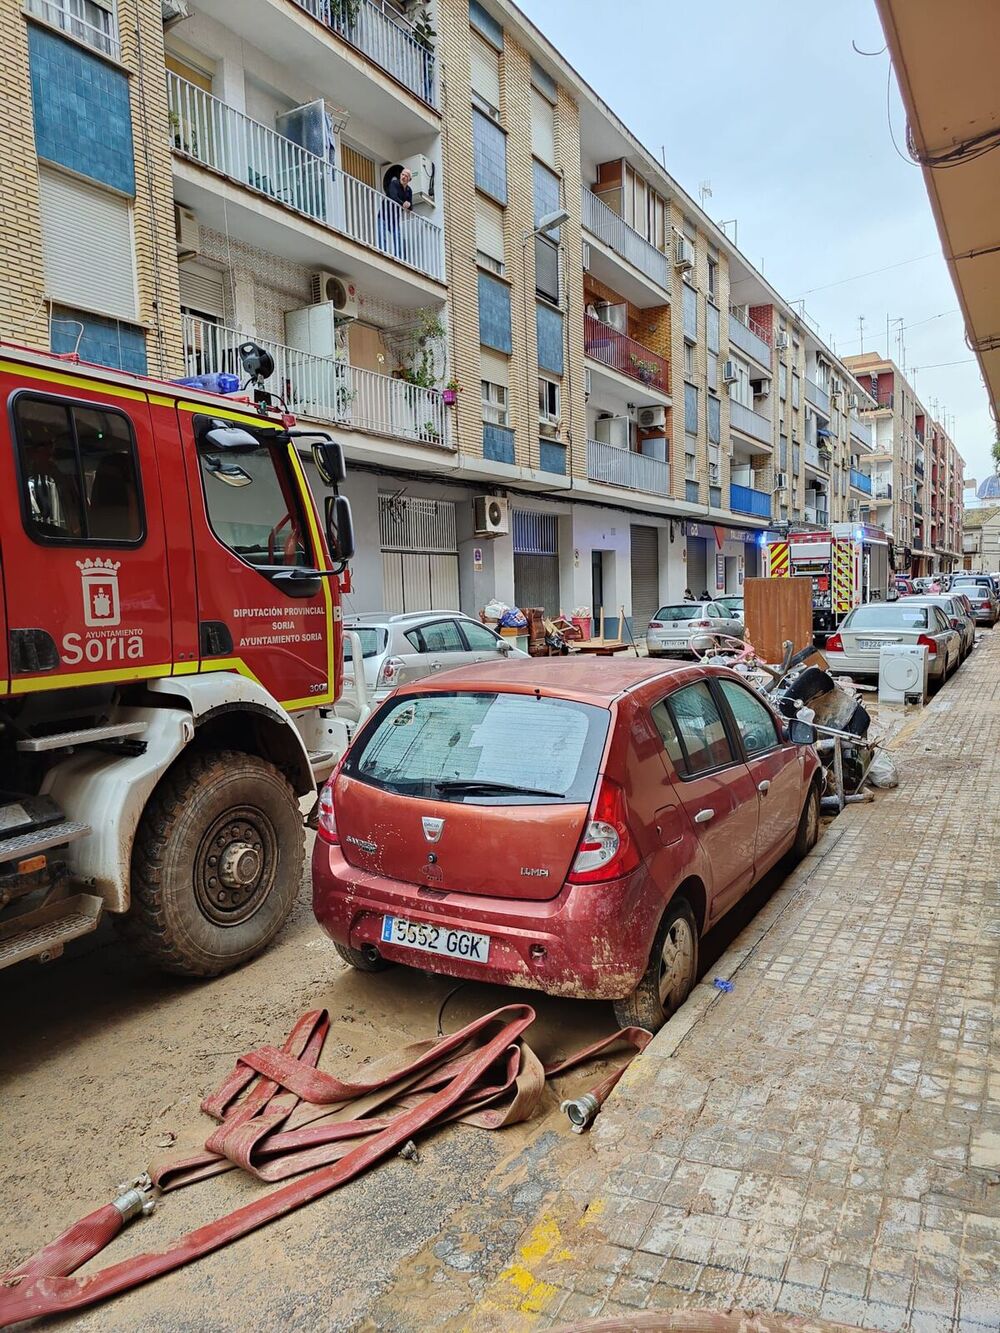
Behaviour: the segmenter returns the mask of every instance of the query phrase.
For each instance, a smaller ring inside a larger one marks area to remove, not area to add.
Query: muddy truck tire
[[[161,782],[142,815],[131,855],[131,910],[118,923],[129,944],[160,969],[187,976],[211,977],[245,962],[265,948],[282,927],[297,897],[304,861],[304,827],[297,799],[288,780],[276,766],[254,755],[234,751],[194,752],[182,757]]]

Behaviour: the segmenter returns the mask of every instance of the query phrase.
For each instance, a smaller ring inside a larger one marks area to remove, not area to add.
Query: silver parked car
[[[930,593],[904,597],[901,602],[939,606],[945,614],[952,628],[959,633],[961,640],[960,656],[963,661],[974,648],[976,628],[974,619],[970,612],[965,598],[948,594],[928,594]]]
[[[940,684],[956,670],[960,661],[960,636],[950,625],[944,611],[938,606],[924,604],[921,599],[905,598],[894,602],[866,604],[850,612],[835,633],[829,637],[823,652],[831,672],[862,676],[878,676],[880,650],[884,644],[920,644],[927,647],[930,680]]]
[[[686,602],[660,607],[650,621],[647,629],[646,642],[649,656],[678,655],[713,649],[725,637],[744,638],[744,628],[742,619],[733,614],[719,602],[713,600]]]
[[[357,708],[352,699],[358,665],[353,659],[352,647],[348,632],[353,631],[360,639],[363,656],[364,679],[369,699],[373,708],[398,686],[447,669],[500,658],[528,658],[528,654],[478,621],[456,611],[425,611],[399,614],[377,613],[345,617],[343,698],[337,708],[338,713],[351,716]]]
[[[960,592],[967,596],[972,604],[973,612],[977,623],[993,627],[1000,616],[1000,603],[997,598],[991,576],[987,574],[976,575],[964,574],[953,579],[951,591]]]

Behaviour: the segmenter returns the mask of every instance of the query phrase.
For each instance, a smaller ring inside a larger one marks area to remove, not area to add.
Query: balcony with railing
[[[886,502],[892,500],[893,492],[893,488],[891,483],[873,478],[873,498],[878,502]]]
[[[923,506],[921,502],[914,500],[913,505],[914,513],[919,516],[922,516],[924,512]]]
[[[669,288],[670,270],[667,257],[637,232],[590,190],[583,186],[582,191],[582,219],[584,228],[618,255],[662,288]]]
[[[390,259],[440,281],[443,277],[442,228],[401,206],[359,180],[331,168],[327,161],[228,105],[169,71],[167,85],[171,145],[175,151],[215,172]]]
[[[872,446],[872,429],[869,423],[863,422],[859,419],[854,410],[852,410],[850,416],[850,435],[869,448]]]
[[[807,442],[804,447],[804,459],[807,466],[824,473],[828,471],[830,455],[828,451],[822,451],[817,444]]]
[[[807,377],[805,381],[805,396],[807,401],[825,416],[829,418],[830,410],[830,398],[828,392],[813,381]]]
[[[297,6],[338,34],[385,72],[427,104],[436,107],[437,99],[434,52],[416,37],[413,31],[401,22],[398,14],[391,16],[384,6],[368,0],[355,0],[350,4],[342,4],[335,0],[292,0]]]
[[[669,463],[606,442],[587,439],[587,475],[590,480],[605,484],[658,495],[667,495],[669,491]]]
[[[771,347],[763,337],[741,319],[732,309],[729,316],[729,342],[769,370],[771,366]]]
[[[868,495],[872,495],[872,482],[870,477],[855,468],[850,468],[850,486]]]
[[[730,424],[732,429],[737,430],[768,446],[772,444],[772,435],[773,427],[770,419],[752,410],[731,397],[730,402]]]
[[[746,514],[767,519],[771,518],[771,494],[744,485],[730,484],[730,509],[735,512]]]
[[[269,391],[280,395],[290,412],[312,420],[327,421],[380,435],[403,438],[422,444],[449,448],[446,412],[440,392],[353,366],[344,361],[314,355],[270,340],[256,339],[274,358],[275,369],[266,386]],[[187,314],[182,318],[185,376],[225,372],[242,378],[239,346],[247,341],[247,334]]]
[[[585,355],[630,378],[660,393],[670,394],[670,364],[661,356],[613,327],[589,315],[584,315]]]

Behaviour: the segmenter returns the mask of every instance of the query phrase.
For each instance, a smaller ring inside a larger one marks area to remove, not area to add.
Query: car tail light
[[[637,868],[640,857],[626,819],[626,806],[624,793],[618,785],[604,778],[579,845],[568,879],[573,885],[603,882],[622,877]]]
[[[332,772],[320,791],[317,824],[317,836],[330,845],[339,845],[340,840],[337,828],[333,792],[335,784],[344,765],[347,755],[347,750],[341,756]]]
[[[916,642],[918,646],[926,646],[928,650],[928,656],[932,657],[936,655],[937,647],[936,641],[931,636],[924,634],[920,634]]]
[[[826,647],[829,651],[836,652],[844,652],[841,635],[837,632],[829,636],[826,643]]]
[[[383,662],[378,675],[376,688],[390,688],[396,685],[400,674],[405,664],[399,657],[389,657]]]
[[[663,629],[663,623],[655,620],[648,621],[648,629]]]

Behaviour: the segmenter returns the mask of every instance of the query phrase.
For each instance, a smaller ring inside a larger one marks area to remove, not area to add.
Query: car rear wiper
[[[563,798],[566,793],[480,779],[445,779],[432,783],[435,790],[442,793],[481,794],[521,794]]]

